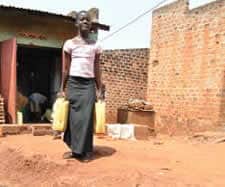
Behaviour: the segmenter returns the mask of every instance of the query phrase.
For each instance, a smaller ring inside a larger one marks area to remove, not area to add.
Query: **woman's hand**
[[[61,91],[57,93],[57,97],[59,98],[60,97],[66,97],[66,95],[64,91]]]
[[[105,92],[106,88],[105,84],[102,83],[100,87],[99,89],[98,87],[97,94],[97,100],[104,100],[105,98]]]

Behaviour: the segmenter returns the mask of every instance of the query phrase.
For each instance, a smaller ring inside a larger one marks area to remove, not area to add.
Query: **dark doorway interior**
[[[43,48],[23,46],[18,46],[17,51],[17,91],[24,96],[30,101],[30,96],[34,93],[38,93],[46,97],[47,101],[42,112],[43,113],[47,108],[51,109],[57,93],[59,91],[61,76],[61,50],[53,48]],[[32,117],[31,113],[26,111],[29,109],[30,105],[26,105],[25,113],[23,107],[23,117],[25,123],[40,123],[45,121],[40,119]],[[21,111],[21,106],[20,109]]]

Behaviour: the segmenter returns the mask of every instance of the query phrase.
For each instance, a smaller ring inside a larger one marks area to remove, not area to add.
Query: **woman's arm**
[[[96,86],[98,90],[100,90],[102,86],[101,75],[100,59],[100,54],[99,53],[95,55],[95,66],[94,70],[95,76]]]
[[[100,62],[100,54],[96,54],[95,63],[95,78],[97,90],[98,90],[97,95],[97,99],[104,100],[105,98],[105,85],[103,84],[101,75],[102,75],[101,67]]]
[[[62,62],[63,60],[62,67],[62,78],[60,91],[63,92],[65,91],[67,81],[69,76],[69,72],[71,63],[71,55],[68,53],[64,51],[63,53]]]

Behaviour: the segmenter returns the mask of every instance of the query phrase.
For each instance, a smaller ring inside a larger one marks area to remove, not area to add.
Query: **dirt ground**
[[[225,187],[225,142],[221,141],[220,143],[216,142],[216,138],[209,138],[206,136],[199,135],[191,137],[170,137],[162,136],[145,141],[114,140],[108,137],[100,138],[95,136],[95,156],[93,160],[87,163],[80,162],[74,159],[68,160],[62,160],[63,153],[69,151],[61,140],[53,140],[51,136],[16,135],[0,138],[0,187],[23,186],[51,186],[56,187],[60,186],[103,187],[115,186],[128,187],[212,187]]]

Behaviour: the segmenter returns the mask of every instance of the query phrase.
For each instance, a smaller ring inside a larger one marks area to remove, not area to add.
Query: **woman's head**
[[[89,33],[91,28],[91,18],[88,12],[86,11],[80,11],[78,14],[77,18],[77,22],[80,33]]]

